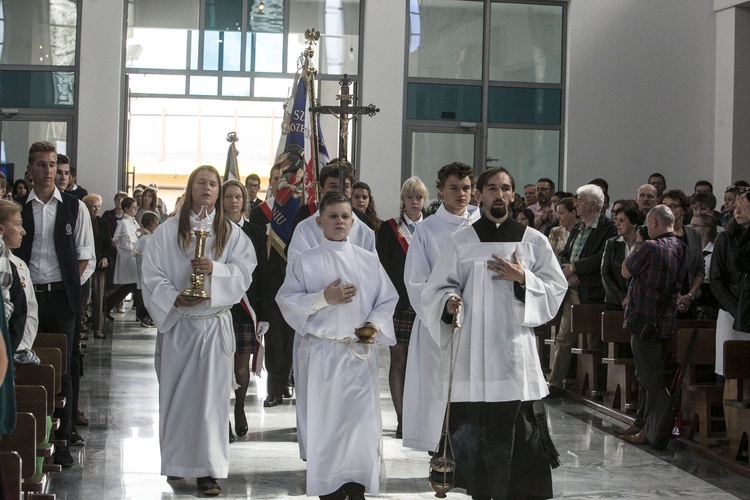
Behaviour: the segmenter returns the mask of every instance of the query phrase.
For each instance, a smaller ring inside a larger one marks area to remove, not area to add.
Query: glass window
[[[490,87],[488,100],[489,122],[500,123],[531,124],[560,125],[561,121],[561,90],[557,89],[539,88]]]
[[[184,95],[186,90],[185,83],[185,76],[178,75],[134,74],[129,75],[129,85],[131,93],[140,94],[163,94]]]
[[[204,26],[206,30],[229,31],[237,31],[241,30],[242,21],[242,0],[205,0],[205,7]]]
[[[250,4],[248,24],[248,31],[259,33],[283,33],[284,13],[284,0],[250,0]]]
[[[287,72],[297,72],[297,59],[306,47],[304,32],[312,26],[317,26],[321,34],[319,42],[315,49],[316,60],[315,65],[320,74],[340,75],[344,73],[351,75],[358,75],[359,47],[359,3],[341,0],[314,0],[305,2],[290,2],[288,45]]]
[[[563,6],[504,3],[493,3],[491,7],[490,52],[490,80],[494,80],[561,84],[562,58],[562,26]]]
[[[251,85],[250,78],[232,77],[224,77],[222,80],[222,96],[245,97],[249,97]]]
[[[281,73],[283,70],[283,46],[284,38],[283,34],[261,33],[257,33],[247,37],[248,42],[248,58],[252,48],[251,40],[255,39],[254,60],[254,66],[250,64],[249,59],[246,63],[246,69],[254,71],[263,72]]]
[[[199,23],[200,0],[161,0],[157,2],[150,0],[128,0],[128,21],[126,63],[126,67],[150,69],[186,69],[188,54],[188,38],[190,30],[197,30]],[[190,48],[196,51],[194,57],[197,62],[197,38],[193,38]]]
[[[418,77],[478,80],[482,78],[483,8],[483,3],[479,1],[439,0],[424,0],[411,3],[409,17],[411,35],[409,40],[408,69],[408,77]]]
[[[72,108],[74,104],[74,93],[75,75],[71,72],[29,71],[21,71],[9,70],[0,72],[0,105],[6,107],[33,108],[44,108],[48,107],[61,108]]]
[[[218,92],[218,77],[212,76],[190,76],[190,94],[195,95],[204,95],[215,96]]]
[[[438,84],[408,83],[407,88],[407,118],[423,120],[446,120],[476,122],[481,121],[481,86],[452,85]]]
[[[254,81],[255,85],[255,89],[254,93],[255,97],[274,98],[286,98],[290,95],[294,80],[287,79],[256,78]]]
[[[75,0],[59,0],[52,2],[48,0],[19,0],[10,2],[5,1],[0,4],[0,33],[2,33],[2,44],[0,44],[0,59],[4,64],[25,65],[42,65],[71,66],[75,64],[77,29],[77,4]]]
[[[540,177],[547,177],[556,180],[559,176],[560,140],[560,132],[556,130],[538,130],[524,129],[490,128],[488,132],[487,147],[487,156],[498,160],[497,165],[503,165],[508,167],[515,180],[517,193],[520,186],[531,183],[535,183]]]
[[[156,28],[134,28],[128,31],[132,35],[127,39],[126,58],[126,66],[131,68],[154,69],[185,69],[188,38],[188,30],[183,30]]]
[[[204,34],[204,52],[203,69],[211,71],[239,71],[241,58],[241,33],[238,31],[206,31]]]
[[[67,154],[67,138],[68,124],[64,121],[15,121],[9,120],[0,122],[0,162],[5,168],[6,178],[15,179],[23,178],[28,162],[28,150],[32,141],[45,140],[54,144],[59,153]]]
[[[418,132],[412,132],[411,174],[419,177],[427,185],[430,200],[437,200],[437,189],[435,185],[438,170],[445,165],[456,161],[465,163],[472,166],[474,162],[474,134],[464,133]]]

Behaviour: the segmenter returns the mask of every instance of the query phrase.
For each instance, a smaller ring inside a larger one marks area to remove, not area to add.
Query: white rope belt
[[[334,339],[323,337],[310,333],[308,335],[319,340],[334,343],[343,343],[348,344],[348,349],[351,354],[358,358],[362,360],[368,360],[371,354],[370,347],[367,343],[363,345],[365,353],[361,354],[355,351],[354,344],[357,344],[356,339],[349,337],[341,339]]]

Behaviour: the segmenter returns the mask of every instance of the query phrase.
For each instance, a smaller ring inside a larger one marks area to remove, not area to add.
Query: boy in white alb
[[[364,499],[364,493],[379,494],[379,478],[383,475],[377,356],[374,346],[358,344],[353,330],[366,325],[376,329],[375,342],[393,346],[396,342],[391,318],[399,297],[375,254],[350,243],[348,237],[353,223],[351,202],[341,193],[329,192],[322,198],[317,223],[323,230],[324,237],[319,246],[305,251],[289,264],[285,280],[276,298],[284,318],[300,337],[295,344],[295,357],[297,392],[297,424],[301,458],[307,461],[307,495],[316,495],[325,500]]]

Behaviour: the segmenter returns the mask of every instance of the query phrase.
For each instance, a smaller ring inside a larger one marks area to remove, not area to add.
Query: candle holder
[[[363,326],[355,329],[355,334],[359,340],[357,343],[364,344],[374,344],[375,342],[374,338],[377,331],[375,328],[368,326]]]
[[[195,254],[195,259],[205,256],[205,242],[211,232],[210,222],[207,211],[207,207],[203,206],[199,215],[190,222],[196,239]],[[181,293],[182,296],[198,299],[201,298],[210,299],[210,294],[203,289],[205,282],[205,275],[201,273],[192,272],[190,278],[192,286]]]

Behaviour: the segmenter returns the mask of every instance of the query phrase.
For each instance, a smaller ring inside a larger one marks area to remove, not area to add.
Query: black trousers
[[[61,396],[65,397],[67,403],[63,408],[55,410],[55,415],[60,419],[60,427],[56,433],[57,438],[69,441],[71,431],[73,404],[74,406],[72,379],[72,373],[74,369],[73,361],[76,356],[76,364],[80,359],[80,352],[75,343],[77,312],[72,310],[69,304],[65,290],[56,290],[45,292],[37,292],[36,297],[38,304],[39,324],[38,331],[48,333],[64,333],[67,339],[67,371],[62,375],[61,386]],[[69,452],[67,446],[60,451]]]
[[[265,335],[265,363],[268,374],[268,380],[267,384],[268,394],[272,396],[279,395],[285,390],[291,376],[292,368],[293,348],[295,332],[286,322],[277,306],[274,304],[270,306],[269,330]]]

